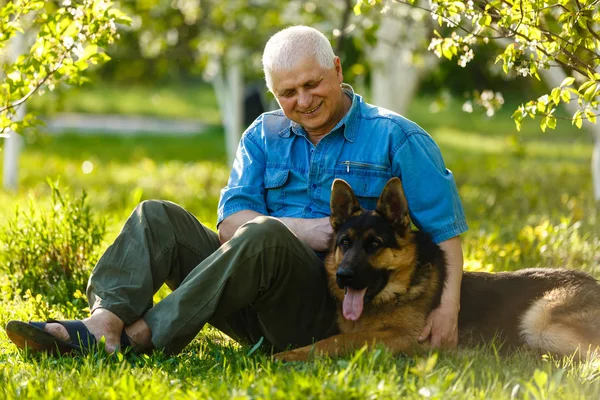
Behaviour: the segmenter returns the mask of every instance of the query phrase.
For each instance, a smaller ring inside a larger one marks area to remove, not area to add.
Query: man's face
[[[303,126],[309,134],[321,135],[329,132],[344,115],[343,94],[340,85],[343,81],[342,69],[339,58],[335,58],[334,67],[330,69],[324,68],[312,57],[300,59],[292,69],[272,71],[272,78],[273,92],[281,108],[287,117]]]

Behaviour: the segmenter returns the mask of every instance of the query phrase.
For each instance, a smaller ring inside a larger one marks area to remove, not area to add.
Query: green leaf
[[[581,128],[582,126],[582,115],[581,110],[577,110],[574,115],[572,119],[572,124],[576,126],[577,128]]]
[[[521,109],[522,108],[519,108],[513,113],[511,117],[514,119],[516,127],[517,130],[520,131],[523,117],[523,113]]]
[[[546,104],[542,102],[538,101],[536,104],[536,106],[537,110],[541,113],[544,113],[546,109]]]
[[[575,82],[575,78],[571,77],[566,77],[561,84],[560,87],[570,86],[571,85]]]
[[[540,123],[540,127],[543,132],[545,132],[547,125],[548,117],[546,116],[544,116],[541,121]]]
[[[585,117],[591,122],[595,124],[596,122],[596,116],[592,110],[588,109],[586,109],[585,112]]]
[[[442,55],[449,60],[451,60],[453,56],[453,54],[447,45],[443,45],[442,48]]]
[[[357,0],[355,6],[354,4],[353,11],[356,16],[361,15],[362,11],[361,12],[361,8],[363,1],[364,0]]]
[[[98,46],[95,44],[91,44],[87,46],[86,46],[83,53],[81,60],[86,60],[96,53],[98,53]]]
[[[595,84],[596,83],[592,80],[587,80],[589,81],[586,81],[582,84],[580,86],[578,90],[580,93],[584,93],[589,87]]]
[[[482,18],[480,21],[480,24],[484,26],[490,26],[492,19],[491,15],[490,15],[486,13]]]
[[[125,25],[129,26],[132,22],[131,18],[121,11],[117,9],[111,8],[108,12],[109,17],[114,18],[116,23]]]
[[[584,93],[583,96],[585,101],[589,102],[595,97],[597,89],[597,85],[595,84],[591,84]]]
[[[555,104],[558,105],[560,101],[560,98],[561,92],[560,88],[553,88],[551,92],[550,97]]]

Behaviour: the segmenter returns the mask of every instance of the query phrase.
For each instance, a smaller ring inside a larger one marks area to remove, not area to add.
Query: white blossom
[[[469,50],[461,55],[459,59],[458,64],[462,67],[466,67],[466,64],[470,62],[474,57],[474,53],[472,49],[469,49]]]
[[[471,102],[472,101],[466,101],[462,106],[462,110],[463,112],[472,113],[473,111],[473,106]]]
[[[69,36],[68,36],[63,39],[63,46],[67,48],[71,48],[74,44],[74,40],[73,37]]]

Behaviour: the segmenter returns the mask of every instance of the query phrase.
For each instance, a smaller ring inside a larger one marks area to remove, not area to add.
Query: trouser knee
[[[170,216],[187,213],[181,206],[180,206],[172,202],[163,200],[145,200],[138,204],[133,213],[138,216],[138,222],[146,221],[156,227],[164,226],[169,224],[171,219]]]
[[[259,216],[246,223],[239,228],[235,235],[237,237],[244,240],[244,242],[250,243],[255,246],[272,246],[280,244],[282,245],[292,240],[298,240],[296,236],[292,233],[286,225],[278,219],[270,216]]]

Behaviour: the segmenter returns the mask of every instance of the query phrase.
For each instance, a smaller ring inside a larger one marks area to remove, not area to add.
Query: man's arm
[[[328,250],[333,231],[328,217],[313,219],[291,218],[286,217],[279,218],[298,238],[304,242],[315,251],[323,251]],[[240,226],[262,214],[249,210],[244,210],[233,214],[223,220],[219,225],[218,229],[220,242],[222,244],[229,240],[235,233]]]
[[[460,235],[439,243],[445,254],[447,265],[447,273],[446,282],[442,294],[440,306],[431,312],[419,340],[424,341],[431,337],[430,343],[432,347],[436,348],[440,347],[453,348],[458,344],[458,313],[460,309],[460,293],[463,270],[463,256]]]
[[[279,218],[291,231],[295,233],[297,237],[305,243],[315,251],[325,251],[329,249],[331,240],[333,233],[333,229],[330,223],[329,217],[325,217],[321,218],[310,219],[294,218]]]
[[[263,214],[250,210],[243,210],[229,216],[222,221],[218,226],[218,231],[220,243],[223,244],[229,240],[235,233],[240,226],[249,221]]]

